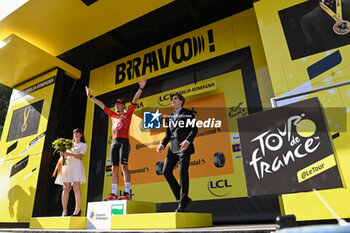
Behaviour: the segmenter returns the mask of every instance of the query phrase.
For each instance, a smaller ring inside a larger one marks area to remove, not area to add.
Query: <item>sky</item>
[[[14,11],[25,3],[29,1],[30,0],[0,0],[0,21],[9,15]]]

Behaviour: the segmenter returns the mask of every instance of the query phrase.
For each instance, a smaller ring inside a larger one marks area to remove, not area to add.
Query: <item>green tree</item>
[[[10,98],[11,97],[12,89],[8,87],[1,84],[0,85],[0,139],[2,133],[3,127],[7,112]]]

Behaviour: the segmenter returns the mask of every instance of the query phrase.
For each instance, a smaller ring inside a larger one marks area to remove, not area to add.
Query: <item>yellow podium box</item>
[[[35,218],[31,218],[30,224],[29,228],[32,229],[86,229],[86,221],[87,221],[86,217],[37,217]]]
[[[156,203],[139,201],[131,201],[127,200],[126,203],[126,213],[124,214],[128,214],[145,213],[155,213],[156,211]]]
[[[212,226],[212,215],[209,213],[179,213],[174,212],[170,213],[159,213],[139,214],[117,215],[111,216],[111,230],[126,229],[169,229],[186,228],[203,227],[207,227]]]
[[[139,201],[127,200],[117,200],[113,201],[93,202],[88,202],[87,218],[87,222],[86,229],[110,229],[111,225],[111,216],[118,215],[124,215],[146,213],[156,213],[156,203]]]

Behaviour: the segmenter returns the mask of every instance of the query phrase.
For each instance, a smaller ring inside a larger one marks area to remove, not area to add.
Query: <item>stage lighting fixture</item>
[[[82,2],[88,6],[89,6],[97,1],[98,0],[81,0]]]

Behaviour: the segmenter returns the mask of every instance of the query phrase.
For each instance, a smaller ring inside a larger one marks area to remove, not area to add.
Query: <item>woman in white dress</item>
[[[75,203],[76,203],[74,212],[72,216],[80,216],[81,212],[80,207],[81,199],[81,195],[80,184],[85,183],[86,179],[84,168],[81,160],[86,152],[87,150],[87,146],[83,133],[82,129],[74,129],[73,134],[73,138],[74,146],[72,150],[65,152],[61,152],[61,156],[64,156],[66,160],[66,164],[62,168],[62,174],[59,174],[55,180],[55,184],[63,185],[63,189],[62,196],[61,200],[63,209],[62,216],[67,216],[67,206],[69,197],[69,193],[73,184],[73,188],[75,196]]]

